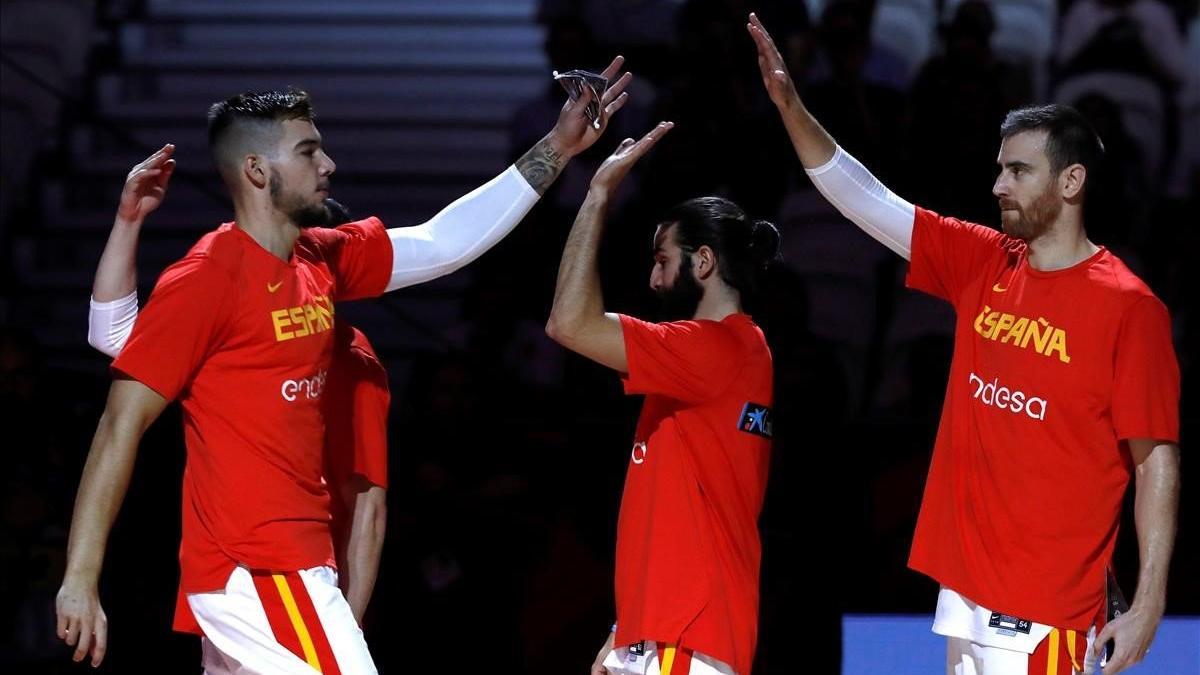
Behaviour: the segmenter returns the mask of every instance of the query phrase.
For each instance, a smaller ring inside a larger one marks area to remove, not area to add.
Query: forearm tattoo
[[[515,166],[525,179],[539,194],[543,194],[558,176],[567,161],[565,157],[555,150],[544,138],[536,144],[516,162]]]

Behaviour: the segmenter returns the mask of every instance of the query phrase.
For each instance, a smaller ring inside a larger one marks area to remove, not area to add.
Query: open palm
[[[164,198],[169,181],[176,164],[172,157],[175,146],[167,143],[158,151],[131,169],[127,177],[118,208],[118,218],[128,222],[139,222],[160,206]]]
[[[673,122],[662,122],[636,142],[631,138],[625,139],[617,148],[602,164],[593,177],[590,185],[594,188],[610,192],[615,190],[637,161],[647,153],[654,144],[673,128]]]
[[[786,107],[798,99],[798,95],[783,58],[775,43],[758,17],[752,13],[746,26],[756,46],[759,67],[764,86],[773,103],[778,107]]]

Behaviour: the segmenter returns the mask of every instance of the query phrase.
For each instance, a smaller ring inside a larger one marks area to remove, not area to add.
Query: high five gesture
[[[747,29],[756,46],[760,71],[764,85],[772,101],[778,109],[789,136],[804,168],[815,168],[827,162],[833,157],[836,147],[835,142],[803,105],[781,54],[766,29],[756,15],[751,13]]]

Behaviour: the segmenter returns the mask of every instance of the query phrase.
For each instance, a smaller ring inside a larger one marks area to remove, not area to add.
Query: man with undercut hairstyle
[[[947,675],[1036,675],[1090,672],[1110,641],[1114,644],[1104,674],[1116,673],[1142,660],[1164,613],[1166,580],[1176,526],[1179,486],[1179,374],[1166,307],[1111,251],[1088,240],[1082,209],[1104,146],[1084,117],[1067,106],[1051,105],[1011,110],[1000,129],[999,172],[992,189],[1000,210],[1002,232],[919,208],[892,193],[833,139],[806,109],[769,34],[752,13],[747,28],[756,45],[763,83],[779,112],[801,162],[819,191],[853,223],[911,263],[906,284],[952,303],[956,311],[955,346],[941,419],[908,565],[941,583],[933,630],[947,638]],[[1135,518],[1140,556],[1137,590],[1128,611],[1107,622],[1106,593],[1123,497],[1131,477],[1136,479]]]
[[[599,130],[584,115],[591,93],[565,104],[554,128],[512,167],[419,226],[387,229],[374,217],[330,229],[310,226],[325,224],[334,163],[323,149],[308,94],[297,90],[242,94],[214,105],[209,114],[209,141],[218,169],[232,196],[236,218],[204,236],[185,257],[164,271],[113,367],[114,381],[82,475],[69,535],[66,572],[57,600],[58,634],[75,648],[74,658],[100,664],[107,647],[107,624],[96,590],[107,538],[127,486],[141,435],[171,399],[181,401],[188,457],[184,476],[180,584],[186,599],[177,612],[175,628],[203,633],[204,668],[211,673],[376,673],[359,626],[338,586],[330,529],[330,496],[324,477],[322,396],[327,394],[336,301],[372,296],[446,275],[481,255],[515,226],[572,157],[592,145],[627,98],[623,91],[632,76],[617,77],[623,60],[618,56],[604,73],[614,84],[602,96]]]
[[[386,526],[387,449],[387,419],[390,397],[387,374],[364,333],[343,320],[334,324],[334,336],[329,374],[322,400],[326,430],[325,451],[326,481],[330,492],[331,532],[335,547],[339,584],[357,621],[362,622],[377,577]],[[96,271],[89,310],[88,344],[110,357],[116,357],[127,342],[138,313],[136,251],[143,222],[164,200],[175,166],[174,145],[168,143],[133,168],[127,176],[114,223]],[[324,199],[330,217],[329,228],[352,222],[348,209],[331,198]],[[180,598],[179,610],[186,610],[186,596]]]

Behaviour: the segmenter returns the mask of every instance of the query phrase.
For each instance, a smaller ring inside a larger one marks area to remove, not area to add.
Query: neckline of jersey
[[[1025,272],[1030,276],[1036,278],[1053,278],[1068,275],[1086,269],[1096,263],[1109,252],[1105,246],[1099,245],[1097,251],[1088,257],[1070,266],[1061,269],[1044,271],[1032,267],[1029,263],[1028,249],[1026,249],[1023,262],[1025,268]]]
[[[243,242],[249,245],[278,264],[290,268],[296,268],[297,264],[297,257],[295,254],[295,245],[293,245],[292,253],[287,261],[282,260],[264,247],[247,232],[234,221],[230,221],[227,225],[242,238]]]

